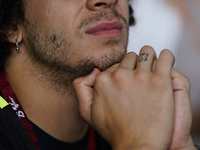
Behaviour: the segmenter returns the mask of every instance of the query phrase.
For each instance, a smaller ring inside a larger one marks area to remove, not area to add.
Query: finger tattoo
[[[139,55],[138,62],[147,61],[148,59],[149,54],[147,53],[142,53]]]

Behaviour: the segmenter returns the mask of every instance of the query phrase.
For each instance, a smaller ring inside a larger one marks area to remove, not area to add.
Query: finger
[[[136,70],[140,71],[144,71],[151,72],[152,68],[153,60],[156,59],[156,54],[153,48],[149,46],[144,46],[141,50],[139,55],[138,58],[137,62],[137,66]]]
[[[189,93],[190,91],[190,82],[188,78],[184,75],[175,69],[173,68],[172,67],[171,76],[173,84],[173,90],[176,91],[186,91],[186,93]]]
[[[119,66],[119,67],[123,67],[123,68],[132,70],[135,69],[136,64],[138,56],[137,55],[135,52],[131,52],[127,54],[126,54],[122,60]]]
[[[167,75],[167,76],[171,75],[171,70],[174,64],[175,60],[174,56],[171,51],[167,50],[163,50],[160,54],[157,64],[155,71],[156,72],[163,75]]]
[[[96,76],[101,72],[98,69],[94,69],[92,73],[84,77],[79,78],[75,80],[74,80],[73,84],[79,104],[79,108],[81,116],[89,123],[91,122],[91,115],[90,117],[91,106],[93,98],[93,85],[94,87]]]
[[[179,140],[180,142],[182,137],[190,137],[190,131],[192,123],[192,114],[190,98],[190,83],[187,77],[186,77],[182,74],[174,69],[172,69],[171,78],[172,76],[172,81],[174,96],[175,115],[174,124],[174,131],[171,146],[176,145],[175,141]],[[181,136],[180,134],[181,132]]]
[[[117,64],[115,64],[104,71],[107,72],[112,73],[118,68],[119,64],[118,62]]]
[[[152,72],[156,72],[155,71],[157,65],[158,59],[154,59],[152,66]]]

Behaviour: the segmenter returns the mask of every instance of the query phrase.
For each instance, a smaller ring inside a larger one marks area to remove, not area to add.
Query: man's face
[[[95,66],[103,70],[115,63],[120,61],[124,55],[126,51],[128,36],[128,25],[129,19],[128,4],[128,0],[24,0],[25,14],[25,20],[23,33],[24,37],[24,43],[27,50],[33,61],[37,62],[41,66],[45,67],[54,72],[59,72],[56,76],[61,73],[66,75],[71,76],[72,80],[77,77],[85,75],[91,71]]]

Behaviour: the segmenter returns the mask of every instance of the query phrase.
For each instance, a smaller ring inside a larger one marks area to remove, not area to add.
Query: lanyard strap
[[[40,150],[39,147],[39,145],[34,131],[30,122],[25,113],[18,100],[7,79],[3,70],[0,74],[0,89],[2,93],[2,95],[16,113],[19,118],[24,126],[26,130],[36,149],[36,150]],[[91,128],[89,132],[88,147],[87,145],[88,150],[96,150],[95,138],[95,134],[92,128]]]
[[[24,112],[24,111],[19,102],[16,96],[7,80],[6,76],[5,75],[4,70],[0,75],[0,87],[2,94],[2,95],[7,102],[12,108],[14,110],[21,121],[25,128],[36,149],[37,150],[39,150],[39,147],[37,139],[35,133],[29,120]]]
[[[88,150],[95,150],[97,149],[96,146],[95,142],[96,144],[95,139],[95,133],[92,128],[90,128],[89,135],[88,148]]]

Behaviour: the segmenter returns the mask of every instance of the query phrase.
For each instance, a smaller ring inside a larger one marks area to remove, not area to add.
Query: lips
[[[123,26],[121,22],[119,21],[115,21],[117,22],[107,23],[102,23],[96,26],[91,28],[86,31],[86,34],[89,34],[95,36],[100,36],[107,37],[120,36],[122,32]]]

